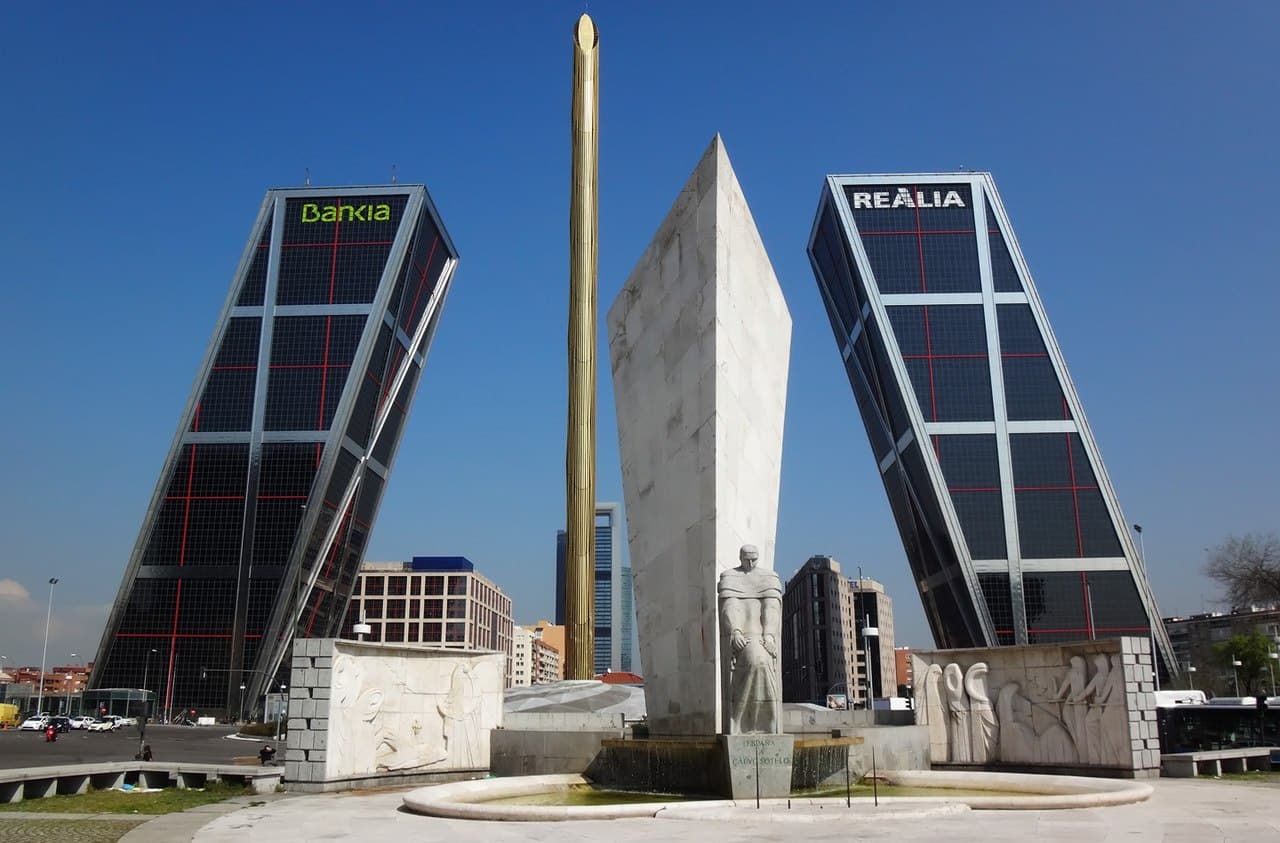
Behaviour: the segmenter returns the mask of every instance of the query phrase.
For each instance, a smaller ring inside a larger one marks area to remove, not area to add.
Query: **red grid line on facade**
[[[187,495],[167,495],[163,500],[202,501],[227,500],[244,500],[244,495],[197,495],[193,496]]]
[[[1035,628],[1028,626],[1028,633],[1079,633],[1087,635],[1089,631],[1088,628]],[[1096,627],[1092,630],[1095,634],[1113,632],[1146,632],[1150,629],[1147,625],[1140,627]]]
[[[269,368],[273,370],[280,369],[292,369],[296,370],[317,369],[327,370],[330,369],[347,369],[351,367],[352,363],[334,363],[325,362],[316,364],[273,364]],[[326,359],[327,357],[327,344],[326,346]],[[328,336],[326,336],[326,343],[328,340]]]
[[[369,529],[369,523],[357,517],[353,519],[356,524]],[[324,503],[336,511],[338,508],[337,504],[325,498]],[[351,507],[348,508],[350,511]],[[352,503],[354,506],[354,501]]]
[[[418,283],[413,302],[408,314],[408,318],[405,323],[406,335],[414,325],[417,308],[434,255],[440,239],[437,233],[430,248],[429,253],[419,276]]]
[[[949,487],[948,491],[952,493],[983,492],[998,492],[1002,490],[997,486],[995,487],[961,487],[953,488]]]
[[[1083,490],[1088,491],[1097,490],[1099,487],[1095,485],[1090,486],[1070,484],[1072,485],[1027,486],[1023,487],[1015,486],[1014,490],[1017,491],[1039,492],[1044,491],[1078,491]]]
[[[327,578],[341,546],[343,545],[349,532],[350,524],[353,519],[354,501],[352,501],[343,517],[343,521],[335,538],[320,578],[323,579]],[[313,591],[315,597],[307,627],[306,635],[310,636],[324,593],[320,588]]]
[[[354,242],[346,242],[333,244],[322,242],[282,243],[282,248],[332,247],[336,248],[354,246],[375,246],[392,245],[394,241],[358,241]],[[335,219],[335,230],[338,223]]]
[[[977,232],[973,229],[967,229],[965,230],[937,230],[919,231],[915,230],[897,231],[876,231],[858,232],[862,236],[911,236],[920,234],[925,235],[955,235],[974,234]],[[919,210],[917,207],[916,212],[917,218],[919,215]]]
[[[1093,622],[1090,594],[1090,587],[1087,580],[1087,576],[1086,572],[1082,570],[1080,575],[1082,586],[1082,594],[1084,597],[1085,621],[1087,630],[1090,631],[1091,637],[1096,636],[1096,629]]]
[[[385,379],[385,387],[380,382],[381,393],[378,409],[382,411],[391,395],[391,388],[395,379],[395,374],[401,362],[407,354],[407,350],[397,342],[391,365]]]
[[[1067,452],[1070,475],[1079,556],[1083,558],[1084,554],[1078,493],[1079,488],[1076,481],[1074,461],[1072,446],[1071,434],[1067,432],[1064,436]]]
[[[930,394],[931,414],[931,421],[937,421],[937,412],[936,391],[931,340],[931,333],[928,305],[924,305],[922,309],[923,315]],[[923,252],[923,238],[919,207],[915,207],[916,233],[922,294],[927,292],[926,273]],[[912,189],[917,192],[918,186],[913,185]]]
[[[351,363],[319,363],[315,364],[269,364],[269,370],[296,370],[319,369],[341,369],[350,368]],[[232,365],[213,366],[212,371],[257,370],[256,364]]]
[[[176,581],[174,608],[172,618],[165,698],[165,707],[170,707],[175,666],[177,633],[181,601],[182,580],[179,576]],[[179,551],[178,568],[184,567],[188,536],[191,501],[197,452],[196,443],[190,444],[188,471],[181,537]],[[193,432],[199,432],[199,426],[201,403],[198,402],[194,410]]]
[[[317,430],[324,430],[324,410],[326,395],[331,333],[332,315],[327,315],[326,320],[323,365],[321,369],[322,377],[318,410]],[[338,213],[334,226],[334,235],[328,296],[328,304],[333,305],[336,282],[336,265],[339,243],[339,235],[341,216],[341,198],[339,197],[336,205]]]
[[[217,639],[230,639],[232,635],[227,633],[116,633],[115,638],[157,638],[198,639],[210,638]],[[250,639],[262,638],[261,634],[246,634],[243,638]]]
[[[931,354],[927,353],[922,355],[903,355],[904,360],[928,360],[961,359],[987,359],[987,354]]]

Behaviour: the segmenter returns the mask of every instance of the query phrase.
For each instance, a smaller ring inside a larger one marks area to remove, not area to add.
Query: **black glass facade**
[[[829,177],[809,245],[811,262],[934,636],[940,647],[959,647],[1072,640],[1151,632],[1150,619],[1159,615],[1134,547],[1121,532],[1124,524],[1035,291],[988,175],[967,173],[925,176]],[[1156,626],[1160,649],[1169,647],[1162,627]]]
[[[264,202],[156,493],[141,530],[96,658],[92,686],[148,688],[164,709],[249,714],[278,669],[292,635],[323,637],[337,633],[457,257],[422,186],[388,186],[353,189],[272,190]]]

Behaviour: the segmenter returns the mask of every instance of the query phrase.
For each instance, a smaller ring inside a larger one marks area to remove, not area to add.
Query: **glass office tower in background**
[[[594,669],[597,674],[607,671],[633,671],[633,589],[631,568],[622,564],[622,553],[625,546],[620,504],[616,503],[597,503],[595,513],[594,662]],[[564,625],[566,532],[557,530],[556,557],[556,590],[555,619],[557,624]]]
[[[945,648],[1059,642],[1125,635],[1151,635],[1166,665],[1177,671],[1151,588],[1034,285],[990,175],[969,172],[955,174],[832,176],[827,179],[810,239],[810,259],[936,643]]]
[[[375,187],[271,189],[259,212],[151,500],[97,653],[91,685],[155,689],[161,707],[236,714],[252,711],[281,665],[293,636],[320,637],[337,635],[458,256],[423,186],[392,185]]]

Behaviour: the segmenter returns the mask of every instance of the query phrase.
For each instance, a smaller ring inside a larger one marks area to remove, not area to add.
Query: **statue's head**
[[[759,556],[759,552],[756,546],[748,544],[742,546],[740,550],[740,560],[744,568],[749,571],[755,568],[758,562]]]

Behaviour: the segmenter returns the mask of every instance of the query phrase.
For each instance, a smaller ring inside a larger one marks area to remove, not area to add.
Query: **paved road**
[[[99,733],[76,731],[60,734],[56,743],[46,743],[42,733],[11,730],[0,731],[0,769],[49,766],[64,764],[132,760],[139,749],[139,730],[135,727],[126,727],[113,732]],[[231,727],[194,727],[149,725],[146,730],[146,742],[152,746],[154,761],[175,760],[205,763],[231,763],[236,756],[255,756],[260,745],[256,742],[227,739],[235,730]]]

